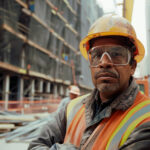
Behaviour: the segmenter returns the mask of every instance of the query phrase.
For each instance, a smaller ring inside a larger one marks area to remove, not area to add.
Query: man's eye
[[[101,58],[101,54],[100,53],[96,53],[92,55],[92,59],[100,59]]]
[[[122,53],[114,52],[110,54],[112,55],[110,56],[114,57],[118,57],[123,56]]]

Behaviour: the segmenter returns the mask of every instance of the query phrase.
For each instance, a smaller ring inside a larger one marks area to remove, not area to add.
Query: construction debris
[[[25,116],[21,115],[17,116],[9,115],[11,116],[6,116],[0,115],[0,122],[14,121],[15,122],[26,122],[35,121],[35,118],[32,116]]]
[[[15,125],[13,124],[4,124],[0,123],[0,133],[5,132],[11,131],[10,130],[15,128]]]
[[[42,114],[28,115],[24,115],[12,114],[14,115],[6,114],[0,115],[0,138],[6,139],[5,140],[6,142],[15,141],[19,141],[28,142],[35,138],[38,135],[39,131],[38,129],[49,121],[52,120],[53,114],[54,113],[50,114],[46,113],[47,114]],[[4,123],[5,121],[5,125]],[[6,123],[7,121],[7,125]],[[43,116],[45,117],[42,117]]]

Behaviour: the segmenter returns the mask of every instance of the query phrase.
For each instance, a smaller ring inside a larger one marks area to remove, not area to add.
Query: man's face
[[[70,93],[70,98],[71,100],[77,98],[79,96],[76,94]]]
[[[98,67],[94,68],[91,67],[91,72],[93,83],[98,90],[100,91],[101,97],[101,98],[104,97],[104,99],[111,98],[113,97],[111,96],[115,96],[123,91],[128,87],[129,83],[130,76],[133,75],[136,67],[136,64],[132,65],[132,66],[128,64],[123,66],[115,65],[113,64],[108,55],[105,54],[102,58]],[[100,39],[95,39],[92,43],[92,48],[95,47],[103,45],[106,45],[123,46],[123,42],[122,42],[117,39],[109,38],[104,38],[102,39],[98,38]],[[90,59],[92,59],[91,57]]]

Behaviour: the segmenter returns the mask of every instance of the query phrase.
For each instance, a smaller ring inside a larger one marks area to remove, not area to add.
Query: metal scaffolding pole
[[[30,100],[34,100],[35,88],[35,81],[36,80],[32,79],[31,83],[30,96]]]
[[[39,81],[38,87],[38,91],[39,93],[43,93],[43,80],[41,78]],[[42,99],[42,96],[40,96],[39,99]]]
[[[46,93],[50,93],[50,86],[51,86],[50,82],[47,82],[46,85]]]
[[[61,96],[64,95],[64,89],[63,85],[60,85],[60,94]]]
[[[54,96],[57,97],[58,95],[58,91],[57,84],[55,84],[54,87]]]
[[[20,77],[19,79],[18,77],[18,85],[19,83],[18,88],[18,93],[17,91],[18,94],[17,99],[21,101],[23,100],[24,92],[24,79]]]
[[[9,97],[10,83],[10,76],[8,75],[7,74],[4,78],[3,91],[3,100],[5,100],[5,110],[8,110],[8,103]]]

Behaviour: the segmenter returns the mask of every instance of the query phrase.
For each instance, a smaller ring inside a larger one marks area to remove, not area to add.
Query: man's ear
[[[133,75],[135,71],[137,66],[137,63],[134,59],[131,66],[131,75]]]

